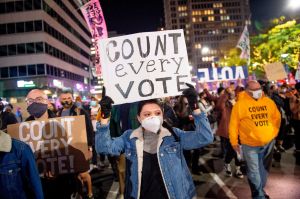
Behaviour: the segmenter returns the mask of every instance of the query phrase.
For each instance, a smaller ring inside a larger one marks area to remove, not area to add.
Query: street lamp
[[[300,8],[300,1],[298,0],[289,0],[288,4],[288,8],[293,9],[295,9]]]
[[[206,46],[202,48],[201,52],[204,56],[204,54],[208,54],[209,50],[210,50],[208,46],[207,48]]]

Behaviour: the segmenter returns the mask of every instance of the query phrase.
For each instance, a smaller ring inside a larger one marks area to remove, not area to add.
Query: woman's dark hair
[[[270,90],[274,90],[276,87],[276,85],[271,85],[270,88]]]
[[[220,95],[220,93],[226,88],[223,87],[219,87],[217,90],[217,94]]]
[[[187,111],[186,105],[184,100],[186,97],[182,95],[181,95],[178,100],[174,107],[174,111],[178,114],[181,115],[182,113]]]
[[[200,99],[201,98],[206,94],[205,92],[201,92],[199,95]]]
[[[52,112],[56,114],[57,112],[57,110],[55,104],[51,102],[50,104],[54,107],[53,108]]]
[[[145,106],[147,104],[157,104],[160,108],[163,112],[163,110],[162,103],[157,99],[152,99],[148,100],[141,101],[138,103],[137,112],[137,113],[139,116],[144,105]]]

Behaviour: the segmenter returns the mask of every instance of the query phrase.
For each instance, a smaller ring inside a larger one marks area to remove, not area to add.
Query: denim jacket
[[[7,139],[6,149],[8,148],[7,146],[9,145],[9,150],[4,150],[0,150],[0,199],[43,199],[43,193],[40,178],[37,170],[35,161],[34,156],[29,146],[23,142],[13,139],[11,139],[9,135],[2,132],[0,132],[0,136],[1,142]],[[0,147],[4,149],[3,145]]]
[[[195,187],[184,157],[183,154],[183,150],[187,150],[196,149],[205,146],[213,141],[213,137],[208,119],[204,113],[198,115],[194,115],[194,118],[196,129],[195,131],[183,131],[177,128],[173,128],[173,130],[179,139],[177,139],[166,129],[162,127],[159,136],[157,151],[157,155],[160,168],[166,190],[170,199],[188,199],[197,197]],[[143,131],[141,127],[134,130],[128,130],[121,136],[112,140],[109,131],[109,125],[102,125],[98,122],[97,127],[96,138],[96,150],[98,153],[102,153],[114,155],[118,155],[123,152],[125,152],[126,160],[126,175],[125,198],[131,198],[138,199],[140,195],[141,185],[143,158]]]

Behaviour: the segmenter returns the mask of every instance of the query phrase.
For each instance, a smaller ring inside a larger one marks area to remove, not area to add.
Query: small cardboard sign
[[[87,160],[88,151],[85,121],[84,116],[70,116],[68,117],[53,118],[44,120],[37,120],[25,122],[8,126],[7,131],[11,136],[11,137],[22,141],[28,144],[34,153],[39,173],[45,173],[49,171],[54,175],[70,173],[74,173],[87,171],[90,168]]]
[[[287,78],[287,75],[283,64],[279,62],[275,62],[277,63],[271,63],[264,66],[264,69],[268,80],[271,81],[275,81]]]
[[[99,45],[104,84],[108,96],[112,98],[116,104],[120,104],[127,103],[149,99],[171,96],[181,95],[183,90],[186,88],[185,83],[191,83],[191,79],[187,53],[183,30],[170,30],[166,31],[147,32],[99,40]]]

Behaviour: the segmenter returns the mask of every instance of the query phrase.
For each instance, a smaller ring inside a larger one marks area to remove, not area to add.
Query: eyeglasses
[[[42,97],[38,97],[34,99],[30,98],[26,99],[25,101],[26,101],[28,105],[34,103],[34,102],[38,103],[42,103],[46,101],[48,99],[46,99]]]

